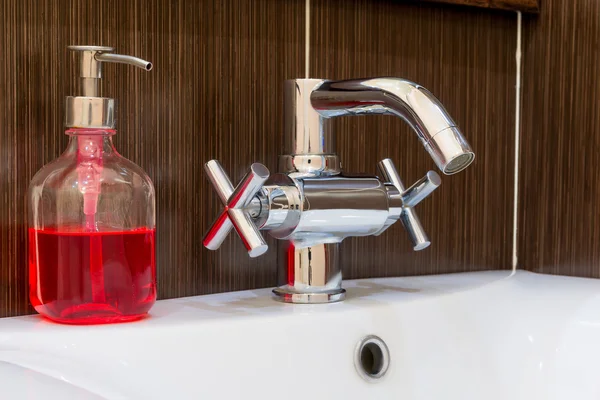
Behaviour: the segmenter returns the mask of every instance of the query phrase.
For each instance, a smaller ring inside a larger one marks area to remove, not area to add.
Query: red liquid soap
[[[142,228],[130,231],[106,232],[96,232],[60,231],[49,229],[36,230],[29,228],[29,275],[30,299],[37,312],[57,322],[76,324],[95,324],[130,321],[144,317],[156,300],[155,230]]]

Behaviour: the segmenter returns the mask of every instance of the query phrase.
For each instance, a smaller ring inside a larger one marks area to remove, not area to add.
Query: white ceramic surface
[[[600,281],[533,274],[521,271],[509,277],[507,272],[488,272],[418,277],[345,281],[349,296],[345,302],[327,305],[292,305],[273,302],[268,289],[159,301],[153,310],[151,318],[135,323],[101,326],[67,326],[50,323],[37,316],[0,319],[0,399],[178,399],[431,399],[435,400],[504,399],[599,399],[600,391]],[[369,334],[378,335],[386,342],[392,355],[389,372],[378,383],[369,383],[359,377],[352,362],[357,341]]]

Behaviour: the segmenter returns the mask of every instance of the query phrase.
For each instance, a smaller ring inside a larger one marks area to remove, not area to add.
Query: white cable
[[[519,167],[520,143],[520,126],[521,120],[520,116],[521,96],[521,83],[522,45],[522,13],[517,11],[517,28],[516,63],[515,108],[515,154],[514,177],[513,227],[512,260],[512,265],[513,273],[515,273],[518,265],[518,211]]]
[[[309,72],[310,68],[310,0],[306,0],[306,5],[305,36],[305,77],[308,79],[310,76]]]

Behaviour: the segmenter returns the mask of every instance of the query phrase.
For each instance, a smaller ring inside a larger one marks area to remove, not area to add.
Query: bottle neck
[[[87,160],[100,159],[105,156],[113,153],[118,154],[113,144],[112,137],[116,132],[115,130],[80,128],[71,128],[65,132],[70,138],[65,154],[71,154],[76,155],[81,160]]]

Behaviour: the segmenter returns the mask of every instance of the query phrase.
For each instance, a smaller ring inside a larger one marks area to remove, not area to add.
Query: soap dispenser
[[[80,56],[80,74],[83,96],[66,96],[65,125],[69,140],[67,148],[58,159],[44,166],[32,179],[28,192],[29,214],[29,283],[30,299],[36,311],[53,321],[72,324],[94,324],[130,321],[144,317],[155,302],[156,296],[155,238],[155,191],[150,178],[139,166],[121,156],[115,148],[112,138],[115,134],[115,99],[98,96],[103,63],[119,63],[132,65],[150,71],[152,63],[131,56],[115,54],[112,47],[90,46],[68,46]]]

